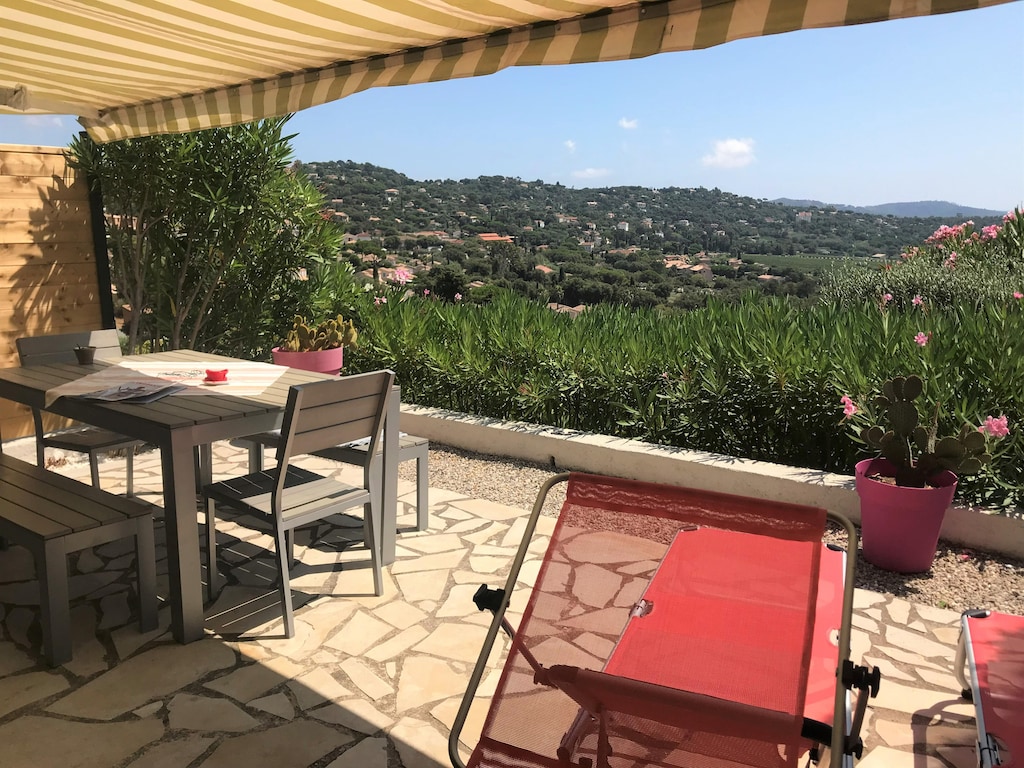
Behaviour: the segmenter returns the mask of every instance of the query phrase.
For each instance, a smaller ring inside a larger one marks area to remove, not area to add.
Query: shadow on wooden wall
[[[50,334],[105,327],[104,308],[110,304],[110,285],[99,287],[96,244],[88,185],[82,175],[68,166],[61,148],[0,144],[0,368],[18,365],[15,341],[20,336]],[[0,432],[5,440],[33,433],[29,410],[0,399]],[[100,272],[108,272],[105,262]]]

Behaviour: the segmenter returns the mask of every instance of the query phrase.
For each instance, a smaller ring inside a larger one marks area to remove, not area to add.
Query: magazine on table
[[[186,385],[170,383],[159,381],[134,381],[126,382],[92,392],[80,394],[76,396],[82,399],[113,402],[148,403],[182,390],[186,388]]]

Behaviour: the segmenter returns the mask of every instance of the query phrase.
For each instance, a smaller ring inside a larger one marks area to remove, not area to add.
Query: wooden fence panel
[[[62,148],[0,144],[0,368],[18,365],[15,340],[24,335],[41,335],[102,328],[104,323],[100,290],[110,292],[110,286],[99,286],[88,187],[81,175],[67,165]],[[33,433],[30,414],[24,407],[0,400],[0,434],[4,440]]]

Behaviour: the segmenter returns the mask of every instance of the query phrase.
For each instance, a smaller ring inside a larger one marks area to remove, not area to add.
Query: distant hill
[[[804,254],[829,257],[869,257],[882,254],[895,259],[906,246],[920,244],[942,224],[952,225],[971,217],[979,227],[1001,221],[1002,211],[988,217],[967,211],[944,216],[885,215],[863,209],[828,207],[814,201],[771,201],[740,196],[716,189],[673,187],[658,189],[630,186],[579,189],[514,177],[486,176],[456,180],[416,180],[392,169],[350,161],[295,163],[295,170],[314,181],[350,234],[373,238],[394,251],[405,237],[435,238],[439,250],[443,237],[461,241],[492,233],[513,238],[516,245],[553,268],[569,262],[614,267],[641,249],[657,262],[655,271],[665,270],[657,255],[725,254],[734,258]],[[645,284],[644,268],[634,263],[628,279]]]
[[[803,200],[780,198],[771,202],[792,207],[805,208],[815,207],[823,209],[832,208],[837,210],[903,217],[939,217],[943,218],[954,217],[988,217],[1001,216],[1006,212],[984,209],[974,208],[945,201],[926,201],[895,203],[859,207],[840,204],[829,204],[814,200]]]

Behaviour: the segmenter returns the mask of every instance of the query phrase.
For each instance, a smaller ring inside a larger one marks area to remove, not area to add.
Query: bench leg
[[[94,488],[99,489],[101,488],[100,483],[100,479],[98,467],[98,458],[95,452],[89,452],[89,458],[91,481]]]
[[[254,441],[249,443],[248,452],[248,472],[251,473],[262,471],[263,465],[263,454],[264,448],[262,444]]]
[[[45,447],[41,437],[42,431],[41,424],[37,424],[36,445],[36,455],[37,467],[45,469],[46,467],[45,454]]]
[[[151,517],[138,519],[135,537],[136,563],[140,617],[139,622],[140,632],[148,632],[157,628],[156,562],[154,530]]]
[[[194,451],[194,463],[196,479],[196,494],[201,496],[203,487],[212,482],[212,444],[206,443],[196,447]]]
[[[210,498],[205,498],[205,512],[207,545],[206,550],[207,578],[207,602],[213,602],[217,595],[218,578],[219,574],[217,560],[215,501]]]
[[[72,643],[70,623],[69,589],[66,544],[61,537],[45,541],[41,553],[42,557],[36,559],[40,585],[41,620],[44,650],[44,654],[50,666],[58,666],[72,660]]]
[[[130,498],[134,496],[134,483],[133,479],[134,471],[134,460],[135,446],[129,446],[126,450],[126,496]]]
[[[417,457],[416,462],[417,506],[417,531],[426,531],[429,527],[429,512],[428,489],[429,483],[428,460],[428,454],[425,450],[422,455]]]

